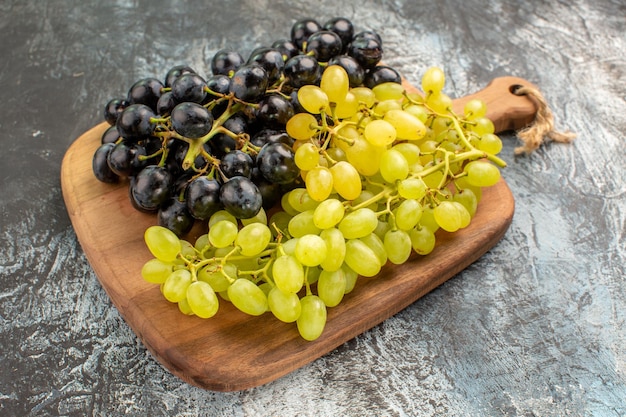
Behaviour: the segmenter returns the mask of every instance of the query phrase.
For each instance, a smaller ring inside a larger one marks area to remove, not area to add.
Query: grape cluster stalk
[[[144,280],[159,285],[163,297],[186,314],[208,319],[218,314],[220,302],[230,302],[241,312],[254,316],[269,314],[284,322],[294,323],[301,337],[312,342],[323,334],[328,310],[340,304],[362,279],[374,279],[386,264],[405,264],[413,252],[425,257],[434,249],[439,228],[451,233],[468,226],[476,212],[482,188],[497,184],[504,161],[497,156],[503,146],[481,100],[468,101],[460,115],[453,112],[451,98],[444,93],[445,75],[441,68],[431,66],[421,77],[421,93],[407,92],[397,71],[382,64],[382,38],[372,30],[355,33],[352,22],[339,16],[321,25],[314,19],[302,19],[293,25],[290,38],[254,50],[246,60],[235,50],[219,50],[210,61],[212,75],[206,79],[186,65],[169,69],[163,82],[150,77],[134,83],[125,98],[114,98],[105,105],[104,118],[110,124],[93,159],[94,176],[104,182],[128,181],[130,203],[139,210],[156,213],[158,222],[145,231],[144,239],[152,256],[141,269]],[[196,222],[202,222],[206,232],[192,242],[184,239]]]

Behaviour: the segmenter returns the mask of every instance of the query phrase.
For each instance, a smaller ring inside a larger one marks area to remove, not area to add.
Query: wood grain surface
[[[143,241],[143,231],[155,222],[154,215],[137,212],[128,201],[128,183],[113,185],[101,183],[93,176],[91,165],[92,156],[107,125],[103,123],[81,135],[68,150],[62,163],[61,180],[64,198],[74,228],[85,253],[104,288],[126,321],[156,358],[170,371],[189,383],[211,390],[230,391],[254,387],[276,379],[314,360],[400,311],[465,268],[481,256],[501,239],[512,220],[514,209],[513,196],[504,180],[485,190],[476,215],[470,226],[455,233],[438,232],[436,249],[427,256],[414,255],[403,265],[387,264],[376,278],[359,278],[355,289],[337,307],[328,309],[328,321],[322,337],[311,343],[299,337],[295,324],[284,324],[268,313],[259,317],[252,317],[238,311],[229,303],[222,301],[219,312],[214,318],[206,320],[181,314],[175,304],[168,303],[161,295],[158,286],[145,282],[140,275],[141,266],[151,257]],[[455,109],[460,112],[467,99],[479,98],[486,102],[491,117],[498,131],[526,125],[534,116],[534,104],[527,99],[510,94],[510,86],[520,84],[530,85],[527,81],[511,77],[501,77],[479,92],[455,102]],[[188,238],[192,243],[203,230],[195,229]]]

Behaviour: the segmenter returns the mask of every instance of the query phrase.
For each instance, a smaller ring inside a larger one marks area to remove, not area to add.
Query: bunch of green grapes
[[[468,101],[461,116],[452,112],[452,100],[443,91],[445,80],[443,71],[437,67],[426,70],[421,83],[423,94],[410,93],[399,83],[382,83],[371,89],[364,87],[350,88],[348,75],[342,67],[330,65],[324,70],[320,84],[301,86],[296,96],[304,111],[296,114],[287,122],[286,131],[296,141],[293,145],[295,163],[300,171],[304,186],[284,193],[279,206],[268,215],[263,209],[253,218],[240,220],[223,210],[211,215],[208,231],[192,245],[165,228],[155,225],[146,231],[145,240],[154,258],[145,264],[141,274],[148,281],[160,285],[164,297],[186,313],[209,319],[218,312],[220,298],[250,316],[270,313],[283,322],[295,322],[300,335],[307,340],[316,340],[324,331],[328,309],[337,306],[356,285],[358,277],[375,277],[387,263],[404,264],[412,254],[427,255],[435,248],[437,229],[453,232],[468,226],[476,212],[482,188],[497,184],[504,162],[496,156],[502,146],[486,113],[486,105],[478,100]]]

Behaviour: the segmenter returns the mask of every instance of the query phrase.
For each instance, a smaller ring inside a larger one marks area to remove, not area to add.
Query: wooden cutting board
[[[476,215],[470,226],[453,234],[438,232],[436,249],[426,257],[414,255],[403,265],[387,264],[376,278],[360,278],[355,289],[347,295],[339,306],[329,309],[327,325],[321,338],[309,343],[299,336],[295,324],[281,323],[269,313],[258,317],[247,316],[226,302],[222,302],[217,316],[207,320],[183,315],[174,304],[167,302],[160,293],[158,286],[145,282],[140,275],[141,266],[151,257],[142,239],[146,228],[156,223],[156,216],[138,212],[129,204],[127,183],[112,185],[99,182],[92,173],[92,157],[107,126],[103,123],[84,133],[69,148],[62,163],[61,182],[65,203],[78,239],[102,286],[125,320],[152,354],[163,366],[186,382],[209,390],[232,391],[255,387],[276,379],[314,360],[400,311],[468,266],[490,249],[502,238],[511,222],[514,211],[514,200],[505,180],[485,190]],[[526,80],[512,77],[496,78],[481,92],[454,101],[458,112],[470,98],[479,98],[485,101],[498,132],[521,128],[534,120],[535,104],[527,98],[514,95],[510,91],[512,85],[531,85]],[[190,241],[205,231],[196,228],[191,232]]]

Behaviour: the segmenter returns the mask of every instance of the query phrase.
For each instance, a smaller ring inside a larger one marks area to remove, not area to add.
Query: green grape
[[[345,294],[352,292],[356,285],[358,277],[358,274],[345,264],[344,264],[341,269],[343,270],[345,278],[346,278],[346,283]]]
[[[289,255],[284,255],[275,259],[272,266],[272,277],[277,288],[284,292],[291,293],[299,292],[304,284],[304,270],[302,264],[297,260],[295,256]]]
[[[378,219],[375,212],[368,208],[360,208],[345,215],[341,222],[339,224],[338,228],[346,239],[356,239],[367,235],[373,232],[376,228],[378,224]]]
[[[174,263],[161,261],[161,260],[157,258],[153,258],[146,262],[143,266],[141,272],[142,277],[148,282],[156,284],[162,284],[174,270],[176,266]]]
[[[305,278],[306,282],[310,285],[312,285],[317,282],[318,278],[321,273],[322,269],[318,267],[307,267],[306,269],[305,267],[306,274]]]
[[[281,210],[279,210],[272,214],[268,222],[271,227],[272,235],[277,236],[278,230],[283,234],[288,233],[288,226],[289,222],[293,216],[286,212]]]
[[[436,92],[428,95],[426,103],[434,112],[442,114],[447,114],[452,108],[452,100],[449,96],[442,92]]]
[[[469,126],[469,129],[475,133],[480,136],[491,133],[492,134],[496,131],[493,122],[489,118],[485,117],[480,117],[473,120],[474,124]]]
[[[484,117],[487,109],[486,105],[482,100],[478,99],[472,99],[467,102],[464,106],[464,110],[463,110],[465,118],[469,120],[473,120],[477,118]]]
[[[430,229],[426,227],[412,229],[409,233],[409,236],[411,240],[412,248],[417,254],[424,255],[431,253],[435,246],[436,240],[435,234]]]
[[[200,269],[197,273],[198,280],[208,283],[212,287],[215,292],[219,292],[226,291],[237,276],[237,267],[231,263],[225,263],[223,266],[214,264],[208,265]]]
[[[214,248],[212,246],[208,238],[208,232],[199,236],[196,240],[194,247],[198,253],[201,258],[210,258]]]
[[[358,239],[351,239],[346,242],[346,249],[345,262],[353,271],[359,275],[367,277],[372,277],[376,275],[380,272],[382,266],[374,251],[365,243]]]
[[[182,246],[179,238],[170,230],[164,227],[155,225],[147,228],[144,233],[144,240],[149,250],[155,258],[159,259],[165,262],[173,262],[178,256],[182,249]]]
[[[178,302],[186,298],[186,292],[188,287],[192,281],[192,277],[190,271],[186,269],[178,269],[170,274],[163,284],[162,289],[162,293],[167,300],[171,302]]]
[[[461,228],[463,219],[460,212],[457,207],[453,202],[449,201],[443,201],[433,209],[434,218],[438,225],[444,230],[450,232],[454,232]]]
[[[402,105],[399,101],[395,100],[385,100],[377,103],[375,110],[377,115],[382,116],[386,115],[387,112],[394,110],[400,110],[402,109]]]
[[[345,208],[342,202],[334,198],[330,198],[321,202],[315,209],[313,215],[313,222],[316,227],[320,229],[327,229],[335,226],[343,219],[345,212]]]
[[[427,228],[434,233],[439,229],[439,226],[435,220],[434,215],[434,208],[428,206],[424,206],[423,209],[419,224],[423,227]]]
[[[372,233],[359,239],[361,241],[367,245],[374,253],[379,262],[380,265],[385,265],[388,259],[387,251],[384,246],[384,243],[380,236],[374,233]]]
[[[363,189],[357,198],[352,201],[352,206],[356,206],[369,201],[373,201],[368,205],[365,207],[375,211],[378,209],[378,203],[372,199],[376,196],[373,192],[367,189]]]
[[[204,318],[209,318],[214,316],[217,312],[219,308],[219,302],[216,294],[212,287],[207,283],[203,281],[197,281],[190,284],[187,289],[186,298],[189,306],[193,313],[199,317]]]
[[[345,69],[338,65],[330,65],[324,69],[320,82],[320,88],[326,95],[330,102],[338,103],[344,100],[349,90],[349,80],[348,75]]]
[[[186,315],[193,316],[194,314],[187,300],[185,298],[177,303],[180,312]]]
[[[345,295],[346,285],[346,279],[344,271],[341,268],[335,271],[322,271],[317,282],[317,290],[319,298],[323,301],[326,307],[334,307],[339,304]]]
[[[409,164],[405,157],[398,151],[394,149],[389,149],[384,151],[381,157],[380,164],[380,173],[385,181],[389,183],[394,183],[397,181],[405,179],[409,172]]]
[[[389,217],[386,222],[379,219],[377,227],[374,231],[373,233],[381,239],[384,237],[384,234],[395,226],[395,222],[393,218],[394,217]]]
[[[329,160],[337,162],[343,162],[347,161],[347,158],[344,150],[338,147],[331,146],[326,149],[326,155],[328,156]]]
[[[383,119],[391,124],[395,129],[398,138],[413,141],[423,139],[426,134],[426,127],[423,122],[406,111],[400,109],[398,110],[390,110],[385,113]]]
[[[188,241],[180,238],[181,250],[180,254],[184,257],[188,259],[194,258],[197,254],[195,249],[193,245]]]
[[[367,108],[372,108],[376,102],[376,97],[373,91],[366,87],[356,87],[350,90],[356,96],[358,101],[362,103]]]
[[[356,96],[352,93],[348,92],[342,101],[337,101],[334,112],[335,116],[340,119],[348,119],[356,115],[359,109],[359,102]]]
[[[395,226],[404,231],[407,231],[413,228],[417,225],[421,218],[423,211],[422,205],[416,199],[406,199],[397,208],[394,213],[395,215]]]
[[[209,228],[213,226],[216,223],[222,220],[226,220],[236,224],[238,223],[236,218],[231,214],[225,210],[218,210],[218,211],[211,215],[208,221],[208,224]]]
[[[254,316],[258,316],[266,312],[268,308],[268,302],[267,297],[263,290],[250,280],[243,278],[239,278],[230,285],[227,291],[228,298],[236,308],[245,313]]]
[[[281,207],[288,215],[293,216],[299,213],[300,211],[295,209],[291,204],[289,200],[290,200],[291,196],[291,192],[288,192],[283,194],[280,201],[280,205]]]
[[[307,142],[298,147],[295,153],[294,159],[297,166],[300,170],[305,171],[309,171],[318,166],[319,162],[319,150],[313,143]],[[302,114],[307,114],[305,113],[299,113]]]
[[[223,248],[232,245],[236,238],[239,230],[237,224],[234,223],[228,220],[220,220],[213,224],[209,229],[208,237],[210,242],[214,247],[219,248]]]
[[[457,201],[452,201],[452,203],[456,206],[458,211],[461,218],[461,224],[460,228],[463,228],[468,227],[471,221],[471,216],[469,212],[465,207],[464,205]]]
[[[486,187],[494,185],[500,180],[500,170],[494,165],[486,161],[479,160],[477,161],[472,161],[465,166],[465,171],[467,174],[467,179],[470,184],[479,187]]]
[[[321,230],[315,224],[313,220],[314,214],[314,210],[310,209],[312,210],[307,210],[292,217],[288,225],[288,232],[290,236],[295,237],[300,237],[309,234],[319,234]]]
[[[393,82],[384,82],[373,87],[372,90],[376,97],[379,101],[388,100],[398,100],[402,99],[405,92],[405,88],[401,84]]]
[[[343,198],[347,200],[354,200],[360,195],[362,188],[362,184],[360,174],[354,166],[345,161],[340,161],[329,168],[333,178],[333,186],[335,191]]]
[[[479,186],[475,186],[471,184],[468,180],[467,176],[463,176],[454,181],[457,188],[462,189],[468,189],[472,191],[476,197],[478,203],[479,202],[480,202],[482,195],[482,188]]]
[[[338,269],[342,266],[345,256],[345,240],[343,234],[336,228],[323,229],[319,236],[323,239],[326,245],[328,256],[320,263],[320,267],[324,270],[329,271],[334,271]]]
[[[301,308],[301,312],[296,322],[299,333],[302,338],[308,341],[313,341],[320,337],[324,330],[327,318],[327,311],[324,303],[317,295],[307,295],[300,300]]]
[[[400,196],[406,199],[411,199],[420,200],[425,196],[427,187],[423,180],[419,178],[406,178],[398,183],[397,187],[398,193]]]
[[[445,82],[445,75],[442,69],[437,67],[430,67],[423,75],[421,81],[422,90],[427,94],[430,94],[440,92],[444,88]]]
[[[423,123],[426,123],[428,119],[430,114],[429,113],[425,106],[417,104],[412,104],[406,107],[405,106],[404,111],[412,115],[418,119]]]
[[[285,127],[288,135],[297,140],[307,140],[315,136],[318,131],[317,128],[317,119],[312,114],[306,113],[297,113],[288,120]]]
[[[267,297],[269,309],[276,318],[283,322],[288,323],[294,322],[299,318],[302,309],[300,300],[297,294],[290,292],[285,292],[277,287],[273,287],[269,292]]]
[[[330,170],[327,168],[322,166],[318,166],[307,172],[305,179],[306,189],[313,200],[320,202],[326,200],[333,190],[333,177]]]
[[[240,253],[245,256],[252,257],[260,254],[264,250],[266,249],[271,240],[272,236],[270,229],[266,224],[258,223],[252,223],[240,229],[235,240],[235,245],[240,247]]]
[[[371,144],[377,147],[384,147],[393,143],[396,139],[396,131],[392,124],[382,119],[377,119],[369,122],[365,127],[363,134],[366,140]]]
[[[300,237],[296,245],[294,255],[302,265],[309,266],[316,266],[321,264],[321,262],[325,260],[328,255],[326,244],[324,240],[319,235],[313,234],[307,234]]]
[[[384,239],[384,246],[388,256],[388,260],[392,263],[397,264],[402,264],[406,262],[411,254],[412,244],[409,234],[403,230],[398,229],[396,230],[391,230],[386,233]]]
[[[443,172],[438,170],[431,173],[423,177],[422,178],[427,187],[427,188],[438,189],[441,182],[444,176]]]
[[[478,200],[473,190],[468,188],[462,189],[453,196],[453,200],[458,202],[463,205],[472,218],[475,214],[477,209],[478,204]]]
[[[486,133],[480,137],[480,140],[478,141],[477,148],[488,153],[495,155],[499,153],[502,149],[503,145],[501,140],[498,136],[493,133]]]
[[[303,212],[309,210],[313,210],[320,202],[313,200],[305,188],[295,188],[288,193],[288,202],[290,206],[298,212]]]
[[[266,211],[262,206],[260,209],[254,217],[244,219],[240,219],[241,223],[245,226],[253,223],[257,223],[268,224],[268,220]]]
[[[362,137],[359,137],[354,140],[353,144],[344,149],[348,162],[353,165],[356,170],[362,175],[367,176],[372,176],[378,172],[380,164],[380,158],[382,153],[385,149],[385,147],[372,145],[369,141]]]
[[[420,148],[416,143],[412,142],[401,142],[393,145],[392,149],[396,150],[402,154],[410,165],[420,162]]]
[[[329,105],[329,99],[327,95],[320,87],[313,85],[304,85],[298,89],[297,95],[300,105],[308,112],[314,114],[318,114],[327,109]]]
[[[295,249],[297,242],[300,238],[291,238],[281,244],[281,247],[285,255],[292,255],[295,253]]]

